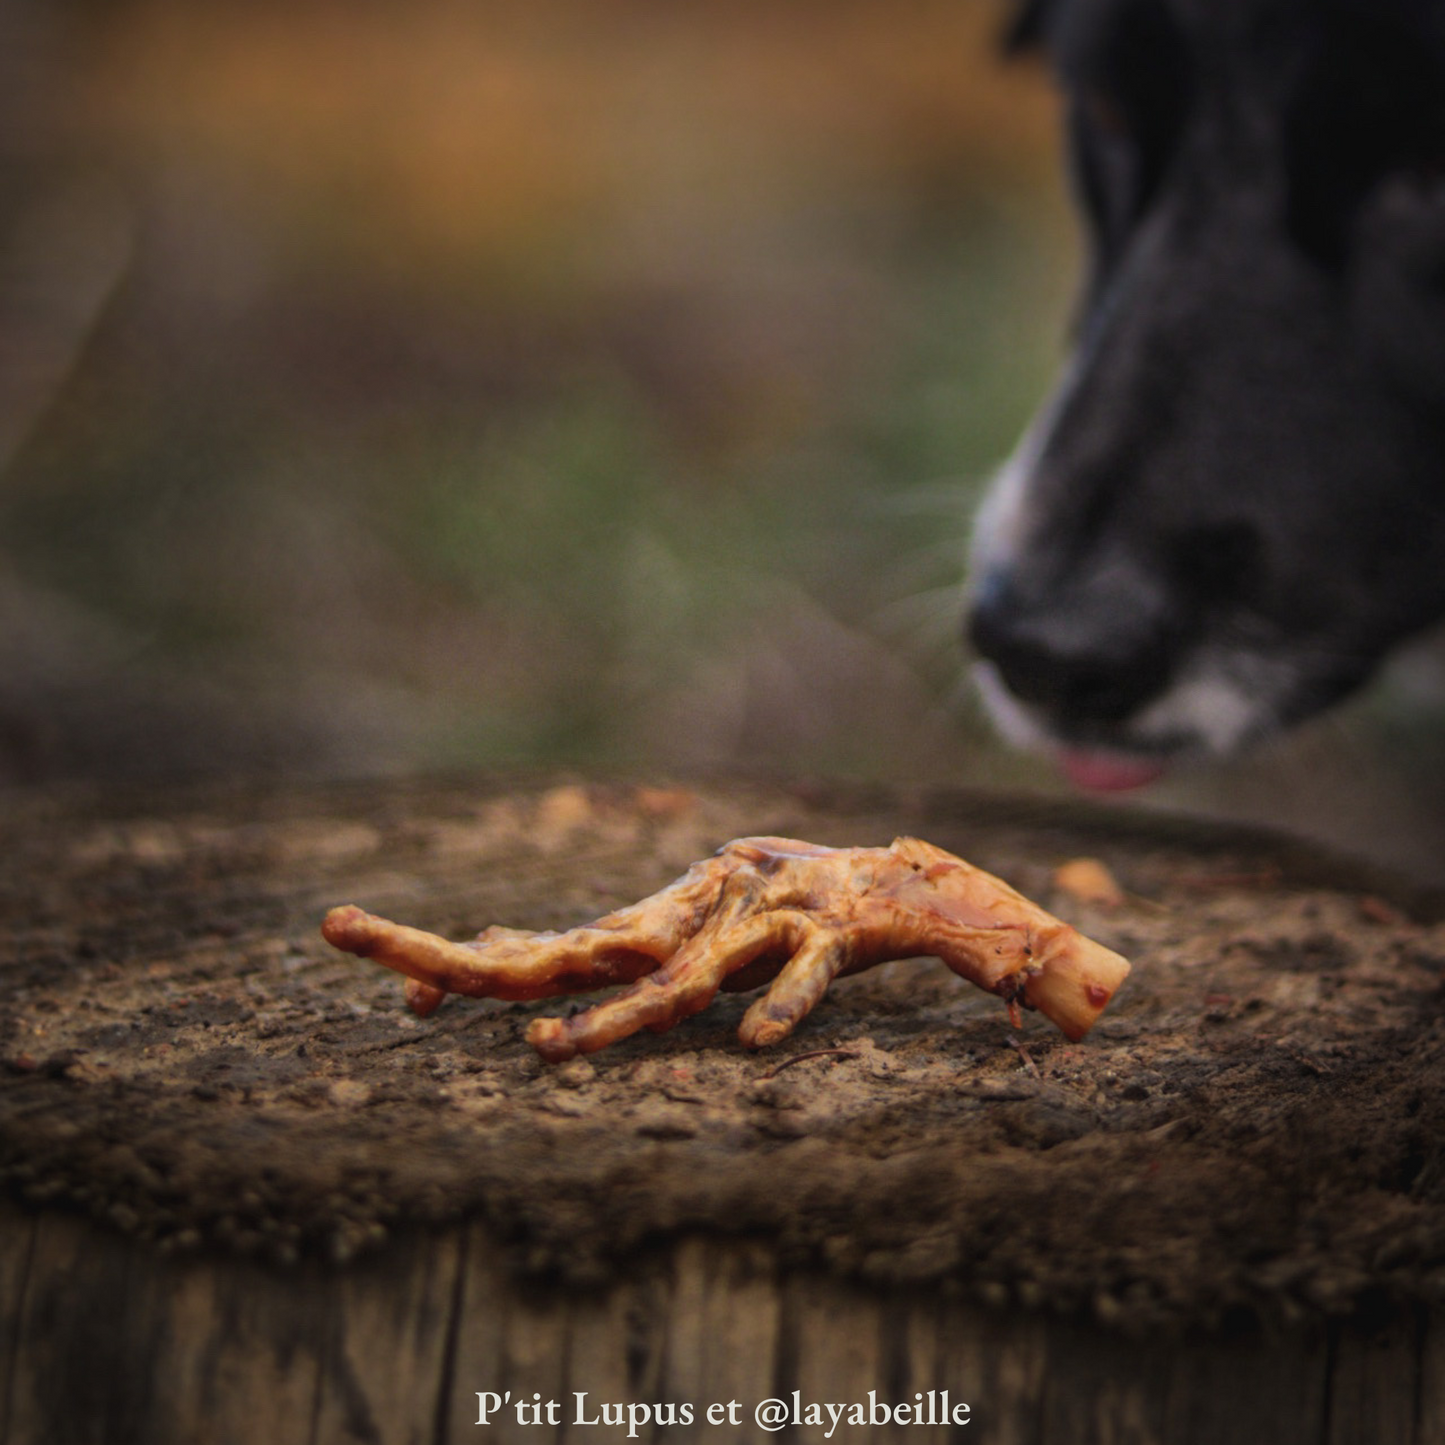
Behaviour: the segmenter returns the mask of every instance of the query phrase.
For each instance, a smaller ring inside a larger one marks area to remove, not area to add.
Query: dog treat
[[[559,933],[489,927],[473,941],[457,943],[344,906],[330,911],[321,930],[331,944],[407,975],[407,1002],[424,1017],[449,993],[510,1000],[532,1000],[628,984],[622,991],[571,1018],[536,1018],[526,1038],[545,1059],[556,1062],[594,1051],[645,1028],[660,1032],[707,1006],[719,989],[744,990],[771,983],[740,1022],[739,1038],[753,1049],[784,1039],[821,999],[832,980],[893,959],[934,955],[963,978],[1004,998],[1017,1026],[1020,1005],[1040,1011],[1074,1041],[1088,1031],[1130,971],[1127,961],[1036,906],[1001,880],[924,841],[900,837],[889,847],[835,849],[784,838],[760,837],[732,841],[661,892],[585,926]]]

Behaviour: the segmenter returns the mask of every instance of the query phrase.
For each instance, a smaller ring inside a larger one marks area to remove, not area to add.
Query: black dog
[[[1008,729],[1059,750],[1078,781],[1108,787],[1140,782],[1176,755],[1222,755],[1325,707],[1361,684],[1393,645],[1445,614],[1445,0],[1035,0],[1020,18],[1016,40],[1047,52],[1066,90],[1074,169],[1094,251],[1073,359],[1059,388],[986,500],[977,523],[969,629],[994,709]]]

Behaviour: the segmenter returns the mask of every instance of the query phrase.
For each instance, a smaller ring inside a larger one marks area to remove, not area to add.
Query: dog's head
[[[1018,38],[1046,50],[1065,88],[1074,173],[1093,248],[1073,357],[1058,388],[985,501],[976,524],[969,628],[986,691],[1006,728],[1071,757],[1081,781],[1129,783],[1178,754],[1225,754],[1324,707],[1362,683],[1393,644],[1445,614],[1445,4],[1434,0],[1041,0],[1027,7]]]

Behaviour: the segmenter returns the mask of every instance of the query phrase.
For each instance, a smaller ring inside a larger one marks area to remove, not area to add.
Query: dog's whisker
[[[952,654],[961,656],[962,623],[964,604],[964,588],[961,582],[921,589],[893,598],[874,609],[870,617],[870,629],[909,646],[911,651],[921,645],[931,652],[946,646]]]
[[[944,478],[933,482],[912,485],[905,491],[887,496],[882,502],[882,507],[894,516],[941,516],[953,521],[967,516],[978,499],[986,483],[986,478]]]

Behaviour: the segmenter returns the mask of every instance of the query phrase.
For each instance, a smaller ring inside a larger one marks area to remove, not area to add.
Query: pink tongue
[[[1157,780],[1165,771],[1164,765],[1154,761],[1107,754],[1101,754],[1064,750],[1060,755],[1060,762],[1068,778],[1075,786],[1085,790],[1100,792],[1124,791],[1144,786]]]

